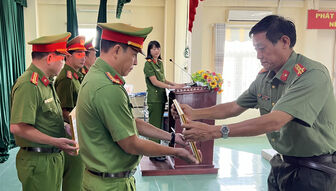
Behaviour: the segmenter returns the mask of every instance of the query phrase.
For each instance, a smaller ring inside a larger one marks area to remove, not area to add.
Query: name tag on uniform
[[[160,72],[160,69],[156,69],[156,71]]]
[[[44,100],[44,103],[49,103],[53,101],[54,100],[51,96],[51,98]]]

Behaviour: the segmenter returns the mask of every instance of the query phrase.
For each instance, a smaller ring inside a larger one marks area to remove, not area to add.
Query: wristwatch
[[[229,135],[230,130],[226,125],[222,125],[221,129],[222,137],[222,138],[227,139],[228,137],[228,133]]]

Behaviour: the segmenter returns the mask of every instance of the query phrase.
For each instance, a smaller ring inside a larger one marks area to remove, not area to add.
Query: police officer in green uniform
[[[32,63],[28,69],[18,78],[12,89],[11,96],[11,113],[10,130],[14,135],[16,143],[20,148],[16,158],[16,165],[18,177],[22,184],[22,190],[39,191],[59,191],[60,189],[63,171],[64,159],[63,150],[70,154],[75,154],[76,147],[72,146],[77,144],[73,140],[65,138],[65,133],[61,107],[53,83],[53,77],[58,75],[64,64],[64,57],[67,53],[66,48],[66,42],[72,33],[65,33],[52,36],[44,36],[29,42],[28,44],[32,44]]]
[[[55,82],[55,86],[57,94],[60,100],[63,116],[65,122],[69,123],[69,113],[73,110],[76,105],[80,84],[80,81],[83,77],[79,70],[84,67],[85,57],[85,52],[86,50],[84,46],[85,38],[84,36],[78,36],[70,40],[67,44],[67,49],[70,55],[66,56],[66,62],[63,68],[60,73],[57,77]],[[84,169],[84,165],[79,155],[73,156],[66,154],[65,155],[64,172],[63,176],[62,189],[64,191],[76,191],[81,189],[81,183]],[[71,133],[68,129],[68,137],[71,138]]]
[[[85,60],[84,67],[80,69],[80,71],[83,76],[84,77],[87,73],[91,66],[95,63],[96,57],[96,51],[97,51],[94,47],[92,43],[93,39],[90,40],[84,43],[84,45],[86,49],[85,56]]]
[[[212,126],[205,124],[191,121],[183,127],[187,129],[184,133],[186,140],[207,140],[217,138],[222,138],[242,136],[253,136],[266,133],[269,141],[273,148],[279,153],[270,160],[272,168],[268,180],[268,190],[294,191],[303,190],[308,191],[315,190],[333,191],[336,187],[336,106],[332,83],[327,68],[323,65],[293,51],[296,40],[296,32],[294,23],[276,15],[271,15],[262,19],[251,29],[250,34],[253,40],[253,44],[257,52],[257,57],[261,62],[263,69],[245,92],[234,102],[226,103],[203,109],[193,109],[186,105],[181,105],[189,119],[222,119],[239,115],[249,108],[259,108],[261,116],[256,118],[233,124]]]
[[[159,139],[170,140],[173,134],[163,131],[139,119],[135,119],[132,113],[132,106],[124,86],[125,82],[123,76],[127,76],[137,63],[137,55],[141,50],[143,42],[147,36],[152,31],[152,27],[146,28],[139,28],[120,23],[102,23],[98,24],[102,29],[101,54],[89,71],[82,82],[77,103],[76,117],[77,121],[79,142],[82,158],[86,168],[83,177],[83,182],[82,186],[83,190],[89,190],[130,191],[135,190],[135,180],[133,175],[143,155],[151,156],[166,155],[171,155],[176,156],[190,162],[197,163],[195,159],[190,152],[182,148],[176,148],[163,146],[151,141],[139,138],[139,134],[149,137],[154,137]],[[177,143],[185,145],[185,143],[182,139],[181,134],[177,134],[175,138]]]
[[[163,123],[163,117],[165,106],[167,99],[166,92],[165,88],[169,89],[173,89],[182,88],[186,85],[182,84],[178,84],[173,82],[168,81],[165,77],[163,64],[161,60],[161,52],[160,45],[158,41],[150,41],[148,45],[147,52],[146,62],[144,68],[145,79],[147,87],[147,103],[149,114],[149,123],[158,128],[163,129],[162,125]],[[162,156],[158,156],[156,157],[150,157],[150,159],[160,161],[164,161],[166,157]],[[160,140],[156,139],[150,139],[153,141],[160,143]]]

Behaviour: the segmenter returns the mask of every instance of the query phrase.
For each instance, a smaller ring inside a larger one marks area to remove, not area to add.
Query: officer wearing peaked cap
[[[32,46],[32,63],[28,69],[18,78],[12,89],[11,96],[11,109],[10,130],[14,135],[16,144],[21,147],[16,157],[16,166],[19,179],[22,184],[22,190],[46,191],[44,190],[56,191],[60,190],[63,171],[64,157],[62,150],[70,154],[75,154],[76,146],[76,142],[70,139],[65,138],[64,126],[61,107],[53,83],[53,77],[58,75],[64,64],[64,56],[68,54],[66,50],[66,41],[71,36],[70,32],[52,36],[44,36],[29,42]]]
[[[139,119],[135,119],[132,113],[132,107],[126,91],[124,87],[125,81],[123,77],[127,75],[137,63],[137,53],[140,52],[144,41],[148,34],[152,31],[152,27],[144,28],[137,28],[129,25],[118,23],[104,23],[99,25],[102,29],[101,52],[100,56],[85,77],[81,85],[77,103],[77,119],[79,142],[81,150],[81,156],[85,165],[86,169],[83,176],[83,190],[102,190],[116,191],[135,190],[135,181],[133,175],[142,155],[156,156],[163,155],[172,155],[177,156],[189,162],[197,162],[190,152],[181,148],[173,148],[160,145],[151,141],[141,139],[137,136],[140,134],[166,140],[170,140],[172,135],[167,132],[163,131]],[[176,138],[178,143],[185,144],[179,134]]]
[[[97,51],[94,47],[92,43],[93,39],[90,40],[84,43],[84,45],[86,49],[85,56],[85,62],[84,67],[80,69],[80,71],[83,76],[84,77],[87,73],[90,68],[94,63],[96,59],[96,51]]]
[[[69,114],[74,108],[76,104],[80,83],[83,77],[79,70],[83,67],[85,60],[85,53],[86,49],[84,45],[85,41],[85,36],[78,36],[70,40],[67,44],[67,50],[70,55],[66,56],[66,61],[64,67],[59,74],[56,79],[55,84],[56,91],[61,103],[62,110],[64,119],[65,122],[69,123]],[[80,155],[74,156],[69,155],[65,153],[64,175],[63,173],[62,191],[79,191],[81,186],[84,165],[81,160]],[[68,136],[70,139],[71,137],[69,134]]]

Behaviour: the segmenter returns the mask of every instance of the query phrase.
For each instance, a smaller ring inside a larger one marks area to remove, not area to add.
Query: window
[[[236,100],[238,96],[246,90],[256,77],[257,73],[259,72],[262,67],[259,60],[257,58],[256,52],[253,46],[252,40],[248,36],[250,29],[246,27],[226,27],[225,32],[224,52],[223,71],[223,93],[221,98],[221,102],[223,103]]]
[[[96,28],[78,28],[78,31],[79,35],[84,36],[85,36],[85,40],[87,41],[93,38],[93,43],[92,41],[93,46],[95,46],[96,36],[96,32],[97,34]]]

